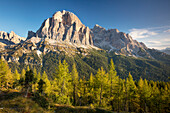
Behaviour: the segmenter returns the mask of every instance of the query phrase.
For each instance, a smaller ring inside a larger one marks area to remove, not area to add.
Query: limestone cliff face
[[[7,45],[12,44],[16,44],[22,42],[20,41],[25,41],[26,39],[27,38],[21,37],[17,35],[12,31],[10,32],[12,33],[3,32],[5,31],[0,31],[0,42],[5,43]]]
[[[146,52],[147,46],[146,48],[145,44],[144,44],[132,39],[132,37],[128,34],[126,34],[122,32],[120,32],[116,29],[111,29],[107,30],[104,28],[98,25],[95,25],[93,29],[91,29],[92,31],[94,43],[94,45],[103,49],[109,50],[110,51],[114,50],[115,51],[119,54],[123,54],[129,56],[147,56],[148,58],[149,54]]]
[[[93,42],[91,34],[91,30],[89,28],[82,24],[78,17],[72,13],[64,10],[63,11],[59,11],[55,13],[52,17],[45,20],[41,26],[37,31],[36,33],[30,32],[29,31],[28,38],[34,37],[38,37],[43,38],[52,39],[56,40],[60,42],[69,42],[77,44],[89,45],[93,45]]]

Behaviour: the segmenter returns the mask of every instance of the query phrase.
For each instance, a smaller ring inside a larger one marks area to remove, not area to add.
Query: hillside
[[[137,58],[119,55],[115,55],[113,51],[109,53],[105,51],[102,51],[90,50],[88,54],[88,55],[85,56],[81,54],[76,54],[73,56],[69,56],[65,53],[63,52],[59,53],[55,52],[50,52],[44,55],[41,55],[41,57],[38,56],[36,52],[34,52],[30,54],[25,54],[22,58],[21,56],[20,61],[19,63],[9,62],[9,65],[12,69],[14,71],[16,67],[20,73],[22,69],[27,67],[28,64],[32,70],[35,66],[39,72],[43,73],[43,71],[46,71],[49,77],[53,79],[53,75],[58,67],[58,64],[59,60],[64,60],[64,59],[68,62],[70,71],[73,63],[76,63],[79,74],[81,78],[84,76],[87,78],[89,78],[90,73],[96,74],[98,69],[98,68],[102,67],[106,70],[108,70],[108,65],[110,61],[110,59],[113,59],[114,63],[115,63],[116,69],[121,78],[126,78],[129,72],[132,74],[135,80],[139,80],[140,77],[145,78],[148,80],[152,80],[157,81],[157,80],[164,81],[169,81],[168,76],[169,78],[170,72],[170,68],[169,64],[166,64],[160,61],[152,59]],[[27,64],[25,61],[26,58],[29,58],[29,60],[33,59],[32,62],[36,62],[36,65],[29,63]]]
[[[144,43],[136,41],[128,34],[121,32],[116,29],[109,29],[107,30],[99,25],[95,25],[93,29],[90,29],[82,23],[78,17],[74,14],[68,11],[62,10],[64,11],[59,11],[53,14],[53,16],[44,20],[40,28],[35,32],[29,30],[27,39],[24,38],[17,35],[13,32],[9,33],[4,32],[0,32],[0,58],[6,60],[14,73],[15,68],[20,72],[24,68],[25,70],[28,64],[32,70],[35,66],[40,73],[46,71],[49,77],[52,78],[56,68],[59,60],[66,60],[70,66],[74,63],[76,63],[79,74],[80,74],[81,79],[84,75],[86,79],[89,78],[90,73],[96,74],[98,68],[103,67],[107,72],[110,59],[114,59],[113,60],[116,66],[116,69],[119,75],[123,78],[127,76],[129,72],[133,75],[134,79],[139,80],[140,77],[145,78],[149,80],[154,80],[169,81],[170,69],[170,55],[164,53],[157,50],[151,49],[147,47]],[[68,68],[71,70],[71,67]]]

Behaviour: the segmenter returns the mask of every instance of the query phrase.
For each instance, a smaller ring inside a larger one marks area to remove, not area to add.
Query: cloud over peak
[[[167,33],[170,32],[170,29],[166,30],[163,32]]]
[[[138,29],[134,28],[129,30],[129,34],[133,37],[132,38],[137,40],[141,42],[144,42],[148,47],[158,49],[163,49],[167,47],[170,47],[170,26],[162,26],[160,27],[144,28]]]
[[[141,38],[145,38],[155,35],[159,34],[153,31],[151,31],[147,29],[134,29],[136,28],[128,30],[131,32],[129,34],[135,39]]]

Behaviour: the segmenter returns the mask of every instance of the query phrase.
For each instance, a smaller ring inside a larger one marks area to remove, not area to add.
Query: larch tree
[[[97,88],[97,97],[99,100],[99,106],[104,106],[108,103],[106,101],[108,100],[102,96],[105,95],[106,91],[106,90],[108,87],[108,75],[104,70],[102,66],[100,70],[99,68],[98,71],[95,77],[95,85]]]
[[[133,82],[133,78],[131,74],[129,73],[128,77],[126,81],[127,93],[128,109],[130,112],[134,110],[134,108],[137,108],[134,106],[138,106],[137,102],[138,102],[137,98],[138,99],[137,89],[134,80]]]
[[[45,71],[44,71],[42,75],[42,79],[45,83],[43,87],[43,90],[46,95],[49,96],[51,92],[51,87],[52,87],[47,75]]]
[[[76,67],[75,62],[72,67],[71,78],[72,78],[73,92],[73,105],[76,105],[77,103],[77,88],[79,81],[79,77]]]
[[[109,95],[109,99],[111,103],[112,109],[113,110],[115,109],[115,105],[114,107],[113,103],[118,102],[119,102],[119,89],[120,91],[119,84],[119,76],[118,78],[117,73],[115,69],[115,66],[112,59],[111,59],[109,67],[108,77],[109,83],[109,90],[108,91]]]
[[[111,98],[114,92],[113,89],[117,89],[115,87],[117,86],[119,78],[118,80],[118,78],[117,73],[115,69],[115,66],[112,59],[111,59],[109,67],[108,78],[109,76],[109,82],[110,92],[110,96]]]
[[[70,102],[69,98],[70,99],[69,97],[68,97],[71,92],[71,87],[70,89],[71,83],[71,76],[69,72],[68,65],[64,59],[63,63],[62,64],[60,60],[59,63],[57,70],[56,68],[55,79],[55,80],[57,84],[58,88],[57,86],[58,89],[57,89],[59,93],[59,95],[56,95],[57,97],[58,102],[62,104],[66,103],[69,104]]]
[[[35,92],[36,91],[38,86],[37,75],[37,71],[35,67],[33,69],[34,81],[33,85],[32,86],[32,91]]]
[[[90,77],[88,83],[88,87],[87,85],[88,89],[88,98],[89,104],[94,104],[95,97],[94,88],[95,88],[94,85],[94,77],[92,73],[91,72]]]
[[[85,105],[87,105],[88,101],[87,97],[88,97],[87,83],[86,79],[85,81],[85,77],[84,75],[82,80],[80,77],[79,84],[78,88],[79,86],[78,90],[79,104],[80,106]]]
[[[11,72],[11,69],[9,69],[7,62],[2,60],[1,58],[0,61],[0,87],[4,87],[8,89],[8,87],[11,87],[14,81],[13,80],[13,76]]]
[[[139,107],[140,112],[144,112],[145,101],[144,94],[144,89],[145,85],[144,87],[144,82],[142,78],[140,78],[140,80],[138,82],[138,91],[140,103],[139,102],[140,106],[140,109]]]
[[[20,83],[20,79],[22,79],[20,74],[19,74],[17,69],[15,69],[15,71],[13,75],[14,82],[13,87],[15,87],[17,90],[22,89],[21,85],[18,83]]]
[[[29,65],[28,64],[27,69],[26,71],[30,71]]]
[[[21,72],[21,78],[25,79],[25,74],[26,72],[24,68],[23,68]]]
[[[41,77],[41,75],[39,71],[36,77],[37,79],[37,81],[38,83]]]
[[[15,81],[16,81],[20,80],[20,76],[22,75],[19,74],[17,69],[15,69],[15,71],[14,76],[13,76]]]

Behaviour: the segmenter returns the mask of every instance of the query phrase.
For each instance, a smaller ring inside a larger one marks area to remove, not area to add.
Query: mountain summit
[[[47,19],[43,22],[41,26],[37,31],[36,33],[30,32],[29,31],[28,38],[39,36],[37,37],[51,39],[56,40],[62,42],[62,41],[67,42],[75,43],[76,44],[89,45],[93,45],[93,42],[92,37],[90,33],[91,30],[83,24],[82,23],[76,15],[70,12],[63,10],[64,11],[59,11],[55,13],[52,17]]]

